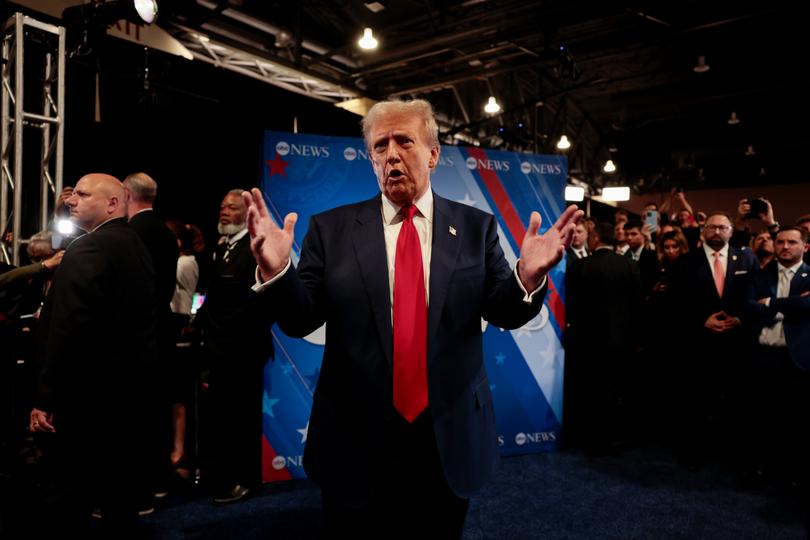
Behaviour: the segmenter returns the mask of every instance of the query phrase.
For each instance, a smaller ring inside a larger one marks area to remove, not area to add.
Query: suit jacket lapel
[[[358,212],[352,237],[361,277],[373,311],[377,329],[389,367],[392,366],[392,352],[393,342],[391,322],[391,309],[387,259],[383,227],[380,194],[362,206]]]
[[[715,298],[719,298],[715,285],[710,261],[707,257],[703,249],[699,248],[700,250],[695,252],[695,256],[700,258],[699,259],[698,271],[702,276],[704,283],[707,283]]]
[[[441,315],[448,291],[449,282],[454,270],[459,248],[458,237],[466,232],[458,229],[458,224],[454,222],[452,210],[446,200],[434,193],[433,243],[431,253],[428,320],[428,358],[432,358],[430,351],[435,340]],[[452,226],[455,234],[450,232]]]
[[[810,282],[810,266],[804,263],[803,262],[794,275],[791,281],[789,295],[792,296],[799,296],[803,291],[808,290],[808,285]]]
[[[724,296],[731,286],[731,283],[740,264],[741,254],[736,248],[729,246],[727,257],[727,265],[723,288]]]

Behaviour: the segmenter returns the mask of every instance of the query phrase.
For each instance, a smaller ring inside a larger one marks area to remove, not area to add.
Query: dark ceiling
[[[163,0],[158,25],[186,43],[195,33],[331,83],[357,96],[378,100],[389,97],[424,98],[433,103],[439,117],[443,143],[474,144],[497,149],[546,153],[559,152],[554,145],[563,133],[573,142],[568,152],[570,175],[596,187],[615,182],[629,183],[640,193],[665,191],[679,185],[692,189],[807,182],[800,156],[810,154],[809,115],[803,103],[809,84],[805,23],[797,1],[717,2],[691,0],[619,3],[604,1],[450,0],[386,0],[384,10],[374,13],[360,0]],[[380,49],[368,54],[355,45],[365,26],[372,27],[381,41]],[[499,114],[487,115],[482,108],[489,95],[495,96],[503,108]],[[600,170],[606,159],[614,159],[619,171],[609,176]],[[711,69],[699,74],[693,69],[702,55]],[[733,111],[740,123],[727,123]],[[357,125],[347,126],[353,136]]]
[[[161,24],[168,29],[175,23],[234,41],[244,38],[255,51],[339,83],[375,100],[388,97],[425,98],[433,103],[442,120],[441,129],[446,142],[470,143],[474,140],[489,148],[556,153],[555,143],[564,132],[574,144],[568,151],[571,174],[596,186],[616,180],[628,181],[644,193],[686,184],[690,189],[807,181],[798,157],[810,150],[804,95],[808,89],[806,28],[797,2],[713,2],[689,0],[618,4],[611,2],[495,0],[389,0],[383,10],[373,14],[361,0],[340,1],[197,0],[180,2],[165,10]],[[381,39],[380,49],[372,53],[362,52],[355,44],[364,26],[370,26]],[[249,15],[288,33],[271,35],[234,18],[233,13]],[[499,115],[487,115],[482,108],[488,96],[493,94],[504,107]],[[611,156],[619,168],[615,175],[603,175],[600,165]],[[702,54],[711,70],[697,74],[693,69]],[[727,122],[733,110],[740,121],[736,126]],[[745,155],[750,144],[754,155]]]

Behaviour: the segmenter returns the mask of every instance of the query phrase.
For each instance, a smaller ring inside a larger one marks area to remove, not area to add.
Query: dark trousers
[[[786,347],[776,347],[758,346],[755,360],[752,381],[752,395],[761,395],[752,408],[752,415],[759,434],[771,434],[756,437],[754,461],[788,480],[807,480],[810,451],[805,432],[810,421],[810,374],[798,368],[792,360]]]
[[[261,483],[261,474],[263,370],[264,360],[235,351],[232,355],[210,356],[208,439],[211,444],[213,463],[212,473],[213,489],[221,493],[238,484],[251,488],[258,488]]]
[[[367,501],[358,507],[347,504],[336,491],[322,490],[323,518],[323,538],[397,539],[402,538],[437,538],[446,539],[461,538],[469,502],[455,495],[447,484],[436,446],[430,412],[426,411],[411,425],[395,414],[387,430],[384,455],[375,473],[373,492]]]

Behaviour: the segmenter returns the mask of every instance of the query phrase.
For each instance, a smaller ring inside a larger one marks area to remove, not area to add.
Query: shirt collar
[[[714,259],[714,256],[715,250],[706,244],[704,244],[703,247],[706,254],[710,261]],[[728,255],[729,248],[729,244],[726,244],[724,247],[717,251],[720,255],[720,259],[727,259]]]
[[[431,187],[428,183],[428,187],[423,195],[417,199],[414,203],[421,215],[432,224],[434,201]],[[401,220],[400,211],[403,205],[397,205],[392,202],[384,195],[382,195],[382,203],[383,221],[385,225],[391,225]]]
[[[781,262],[777,262],[778,267],[780,271],[791,270],[795,276],[803,262],[804,261],[800,260],[797,263],[790,267],[788,267],[784,266]]]
[[[228,238],[227,242],[231,245],[238,241],[245,236],[248,232],[247,227],[245,227],[237,233],[229,237]]]

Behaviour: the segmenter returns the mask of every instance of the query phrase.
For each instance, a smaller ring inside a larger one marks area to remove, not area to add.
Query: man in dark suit
[[[569,265],[574,261],[589,256],[591,252],[588,246],[588,240],[589,232],[584,223],[582,222],[577,224],[573,235],[570,247],[566,250],[567,260],[567,264]]]
[[[341,207],[311,218],[297,270],[289,261],[296,214],[286,216],[283,230],[274,224],[257,189],[248,197],[251,246],[258,262],[261,295],[277,315],[281,329],[290,335],[303,337],[326,322],[326,344],[320,378],[314,396],[304,460],[306,471],[321,486],[325,535],[383,538],[424,534],[445,538],[461,537],[469,497],[490,477],[498,460],[497,434],[488,379],[483,365],[481,317],[503,328],[517,328],[537,314],[546,290],[546,273],[560,260],[582,212],[570,206],[544,236],[537,235],[541,216],[533,212],[515,272],[509,269],[499,245],[495,217],[440,197],[430,189],[429,175],[438,163],[440,148],[431,104],[420,100],[410,102],[382,102],[374,106],[363,122],[366,143],[382,195],[361,203]]]
[[[658,260],[649,225],[643,223],[637,219],[631,219],[624,223],[623,227],[629,248],[624,255],[634,261],[638,266],[640,272],[642,287],[642,291],[645,297],[650,293],[659,275],[658,268]]]
[[[761,426],[774,425],[772,438],[758,438],[759,459],[765,462],[760,465],[783,469],[775,472],[786,474],[790,480],[807,480],[807,457],[810,451],[803,432],[810,421],[810,307],[810,266],[801,260],[808,249],[808,232],[797,227],[786,227],[777,232],[775,243],[775,259],[754,277],[749,285],[746,305],[750,320],[751,334],[757,341],[754,370],[755,381],[758,396],[754,410]]]
[[[602,453],[611,450],[611,444],[619,440],[618,432],[627,418],[620,404],[627,403],[628,393],[634,391],[629,382],[634,379],[631,369],[634,346],[639,343],[639,320],[641,304],[641,282],[638,266],[628,257],[613,252],[614,225],[601,222],[591,234],[595,246],[593,254],[568,266],[566,277],[566,361],[565,380],[566,442],[576,446],[581,445],[591,452]]]
[[[45,514],[37,525],[51,527],[57,536],[77,532],[83,538],[94,502],[101,506],[104,525],[114,537],[125,537],[136,531],[138,495],[143,475],[143,442],[153,420],[144,413],[153,396],[156,349],[154,320],[156,312],[152,262],[137,234],[127,225],[124,188],[116,178],[101,174],[91,174],[80,179],[68,201],[72,222],[89,233],[74,241],[66,251],[40,319],[40,379],[35,408],[30,413],[30,428],[45,445],[45,463],[51,483],[43,497]]]
[[[168,487],[172,444],[172,399],[169,386],[173,365],[175,344],[170,304],[174,293],[179,250],[175,236],[160,217],[156,214],[153,207],[157,194],[157,184],[147,173],[139,172],[127,176],[123,183],[127,200],[127,214],[130,226],[140,237],[151,257],[154,269],[157,316],[156,325],[158,342],[159,390],[154,407],[158,422],[151,434],[154,446],[150,473],[155,477],[150,491],[159,496],[165,495]],[[151,492],[143,503],[145,508],[151,507]]]
[[[194,325],[202,330],[206,361],[210,369],[209,380],[208,424],[211,428],[207,437],[213,450],[213,466],[214,504],[227,504],[241,501],[261,485],[261,459],[263,372],[264,365],[274,352],[268,317],[259,313],[256,294],[252,289],[255,279],[256,264],[251,252],[245,220],[247,211],[240,188],[229,192],[220,205],[218,232],[222,235],[215,251],[204,303],[194,319]]]
[[[745,360],[745,334],[742,327],[744,297],[749,275],[758,270],[758,260],[749,250],[743,251],[728,244],[733,230],[731,217],[723,213],[714,213],[708,216],[704,228],[704,246],[681,257],[674,273],[673,296],[678,302],[679,319],[683,325],[682,342],[689,345],[681,353],[684,360],[680,384],[684,401],[684,429],[682,457],[689,468],[697,467],[709,442],[725,444],[736,443],[741,415],[741,393],[749,370]],[[720,435],[719,441],[707,441],[709,419],[720,420],[712,433]]]

